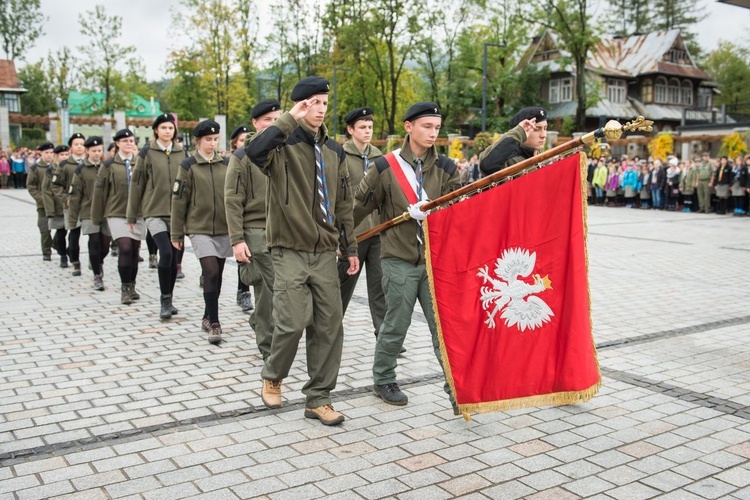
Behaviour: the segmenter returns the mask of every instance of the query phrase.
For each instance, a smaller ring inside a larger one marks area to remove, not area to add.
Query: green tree
[[[205,78],[200,54],[186,49],[181,49],[171,53],[167,63],[167,72],[174,77],[167,84],[164,94],[166,108],[175,113],[182,119],[191,120],[211,116],[213,111],[211,82],[210,78]]]
[[[39,0],[1,0],[0,5],[0,34],[6,59],[14,60],[18,58],[23,58],[26,51],[33,46],[35,42],[43,33],[43,24],[49,19],[42,14]]]
[[[700,55],[701,49],[697,42],[695,33],[690,31],[691,27],[704,17],[706,10],[695,2],[686,0],[656,0],[652,3],[651,10],[651,22],[649,26],[651,30],[665,31],[673,29],[679,29],[691,54],[696,57]]]
[[[725,104],[750,104],[750,53],[748,49],[727,41],[722,41],[717,49],[708,54],[702,61],[702,67],[707,72],[721,85],[721,94],[715,98],[714,104],[718,105]]]
[[[131,105],[130,90],[122,83],[127,80],[122,74],[134,66],[132,61],[135,51],[135,46],[122,46],[119,40],[122,34],[122,20],[120,16],[107,16],[105,8],[101,5],[97,5],[94,10],[86,12],[81,19],[80,32],[88,38],[89,42],[79,48],[82,53],[86,55],[86,64],[80,66],[84,82],[90,90],[104,93],[103,110],[106,114],[111,114],[114,110],[127,108]]]
[[[575,83],[577,103],[575,122],[576,129],[580,131],[585,130],[585,115],[587,106],[592,101],[588,97],[586,66],[589,51],[598,43],[598,26],[594,21],[589,10],[590,6],[589,0],[558,0],[545,5],[546,9],[541,7],[534,7],[532,20],[552,31],[557,35],[560,48],[568,52],[575,68]]]
[[[45,71],[50,81],[51,91],[54,99],[60,99],[63,103],[67,104],[70,91],[79,84],[78,74],[75,70],[78,66],[78,61],[72,53],[69,48],[64,46],[56,51],[55,53],[49,52],[46,60]]]
[[[652,22],[652,17],[651,7],[653,2],[646,0],[609,0],[609,5],[607,21],[610,33],[620,36],[628,36],[647,33],[650,29]]]
[[[43,62],[41,60],[33,64],[28,64],[18,71],[19,82],[28,92],[21,94],[21,109],[24,114],[35,115],[46,115],[48,112],[56,109],[55,103],[55,99],[51,91],[51,85],[43,66]]]

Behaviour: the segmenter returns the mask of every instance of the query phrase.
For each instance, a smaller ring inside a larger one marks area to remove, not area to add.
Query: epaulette
[[[342,146],[332,139],[330,138],[326,140],[325,145],[330,149],[336,152],[338,156],[340,161],[345,159],[346,155]]]
[[[114,157],[113,157],[104,162],[103,165],[108,168],[114,163]]]
[[[80,174],[85,165],[85,163],[80,163],[82,164],[78,165],[74,172],[75,174],[80,176]]]
[[[245,151],[244,148],[240,147],[235,150],[232,154],[239,160],[241,160],[247,156]]]
[[[449,175],[453,175],[457,169],[457,166],[455,162],[446,156],[442,154],[438,154],[438,158],[436,164],[436,166],[440,168],[445,171]]]
[[[222,163],[227,166],[229,165],[229,158],[230,157],[226,156],[222,158]]]
[[[139,156],[144,159],[145,159],[146,156],[150,149],[150,143],[147,142],[141,150],[140,149]]]
[[[189,171],[192,165],[194,165],[198,162],[194,156],[189,156],[191,157],[187,158],[181,162],[181,166],[185,171]]]
[[[374,163],[377,169],[379,174],[381,174],[390,167],[390,165],[385,157],[385,155],[382,156],[376,159]],[[390,154],[392,153],[387,153]]]

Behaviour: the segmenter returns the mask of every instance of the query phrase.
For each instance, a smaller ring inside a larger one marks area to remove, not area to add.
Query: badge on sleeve
[[[69,191],[68,189],[69,194],[74,194],[74,186],[72,183],[69,187]]]
[[[182,181],[180,180],[175,180],[173,187],[172,194],[175,195],[179,196],[181,193],[182,185]]]
[[[56,174],[54,174],[51,179],[51,181],[53,184],[57,184],[58,182],[58,175]]]

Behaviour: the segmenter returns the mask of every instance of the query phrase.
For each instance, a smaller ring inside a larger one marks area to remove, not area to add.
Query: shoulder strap
[[[410,204],[415,204],[418,200],[415,192],[402,170],[401,166],[393,153],[387,153],[384,157],[390,166],[400,187]]]

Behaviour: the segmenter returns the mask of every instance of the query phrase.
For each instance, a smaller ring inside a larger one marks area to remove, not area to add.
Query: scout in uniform
[[[159,257],[157,269],[160,292],[160,319],[167,320],[179,312],[173,305],[173,292],[178,271],[178,254],[182,253],[171,245],[170,232],[171,190],[178,173],[180,163],[185,159],[185,153],[181,144],[175,142],[176,124],[175,116],[167,112],[156,117],[152,125],[154,139],[145,145],[138,154],[132,173],[126,215],[128,223],[133,225],[133,230],[141,214],[145,218],[146,224],[158,248]]]
[[[84,163],[85,155],[85,137],[79,133],[75,133],[69,138],[68,143],[70,155],[67,159],[59,164],[51,180],[52,190],[61,202],[64,208],[65,213],[64,218],[66,224],[65,228],[68,232],[68,256],[73,266],[72,276],[81,276],[81,268],[79,260],[80,249],[79,244],[81,230],[80,226],[70,226],[68,220],[67,214],[68,208],[68,194],[75,170]]]
[[[250,311],[253,309],[252,298],[249,288],[251,283],[244,283],[242,279],[242,263],[239,263],[237,270],[238,285],[237,290],[237,305],[240,306],[242,311]],[[251,133],[247,126],[241,125],[234,129],[230,136],[231,153],[235,153],[242,150],[247,136]],[[230,155],[230,164],[232,163]],[[230,238],[231,241],[231,233]]]
[[[172,191],[171,216],[172,229],[171,236],[172,245],[177,249],[182,249],[185,233],[189,236],[196,256],[199,260],[204,280],[203,293],[205,308],[201,323],[202,329],[208,333],[208,343],[217,344],[222,341],[218,301],[221,289],[223,271],[226,258],[233,254],[228,233],[224,203],[224,189],[228,160],[222,157],[217,151],[220,129],[219,124],[211,120],[201,121],[195,128],[193,134],[196,139],[195,153],[181,163]]]
[[[480,158],[480,169],[484,174],[488,175],[529,158],[539,153],[545,146],[547,134],[547,111],[537,106],[522,108],[510,121],[511,129],[481,153]]]
[[[54,246],[60,258],[60,268],[68,268],[68,261],[66,240],[67,230],[65,229],[64,210],[64,206],[62,202],[54,193],[52,189],[52,179],[59,164],[65,161],[68,156],[68,146],[60,145],[53,149],[54,160],[47,167],[41,186],[42,197],[49,230],[55,230],[55,234],[53,238]]]
[[[255,331],[258,348],[264,360],[270,355],[273,330],[273,293],[274,275],[273,262],[266,240],[266,193],[268,185],[268,176],[251,163],[245,152],[244,148],[240,147],[230,156],[225,187],[225,205],[230,242],[243,280],[254,287],[256,301],[254,314],[251,318],[251,326]],[[272,99],[259,102],[251,111],[252,123],[258,133],[273,123],[281,114],[279,101]]]
[[[374,391],[376,396],[391,405],[406,405],[408,400],[396,382],[397,359],[407,333],[416,301],[419,300],[430,330],[435,354],[442,365],[430,290],[425,267],[422,222],[427,215],[419,209],[423,204],[460,187],[459,173],[456,164],[446,156],[438,153],[434,145],[438,135],[442,120],[438,105],[431,102],[421,102],[410,107],[404,118],[404,125],[407,135],[402,148],[377,159],[356,189],[355,222],[360,222],[375,209],[380,208],[383,220],[391,219],[408,211],[412,220],[399,224],[382,233],[382,259],[383,285],[387,309],[376,343],[373,368]]]
[[[102,225],[105,219],[113,240],[117,242],[118,250],[118,271],[121,281],[121,303],[128,304],[140,298],[135,286],[138,269],[138,255],[141,240],[145,238],[145,221],[139,216],[134,224],[129,224],[126,215],[133,168],[135,164],[135,141],[132,131],[123,128],[115,134],[114,139],[116,146],[114,155],[100,167],[96,179],[91,212],[91,222],[96,225]]]
[[[369,306],[376,338],[384,318],[386,309],[385,298],[382,287],[382,273],[380,261],[381,248],[380,235],[375,235],[358,243],[358,256],[360,264],[360,271],[352,276],[347,273],[349,265],[347,260],[339,260],[339,272],[343,310],[345,314],[362,269],[367,268],[366,276]],[[345,116],[347,131],[351,139],[343,145],[351,184],[354,187],[358,186],[376,159],[382,156],[380,150],[370,144],[373,130],[373,113],[371,108],[364,107],[353,110]],[[354,234],[358,235],[373,228],[377,223],[373,213],[355,227]]]
[[[703,152],[702,156],[702,160],[698,168],[698,178],[696,184],[695,184],[698,197],[699,207],[698,212],[709,214],[711,194],[711,181],[713,173],[713,165],[710,159],[710,154],[707,152]]]
[[[96,180],[103,156],[103,142],[101,137],[89,137],[85,143],[87,157],[84,161],[74,172],[69,191],[68,226],[75,226],[80,224],[82,234],[88,235],[88,245],[90,266],[94,275],[93,286],[95,290],[101,291],[105,289],[103,282],[103,261],[109,252],[111,237],[107,224],[99,225],[93,224],[91,220],[91,210]]]
[[[340,366],[343,341],[342,311],[335,251],[339,248],[349,261],[349,274],[354,274],[359,270],[352,214],[352,197],[343,149],[329,137],[323,123],[328,103],[329,83],[323,77],[311,76],[299,81],[292,90],[291,97],[295,104],[291,110],[283,114],[270,126],[253,137],[244,150],[252,163],[269,175],[267,241],[273,258],[274,276],[273,318],[274,330],[270,353],[261,372],[263,382],[261,397],[267,407],[276,408],[281,406],[281,382],[288,374],[296,354],[303,330],[308,327],[306,338],[308,381],[301,390],[306,397],[305,417],[319,420],[325,425],[338,425],[346,418],[332,408],[330,394],[335,387]]]
[[[30,166],[26,185],[29,193],[35,201],[38,215],[37,224],[40,232],[43,260],[50,261],[53,243],[44,206],[44,202],[42,188],[48,168],[52,164],[54,145],[48,142],[40,145],[37,149],[41,154],[40,161]]]

